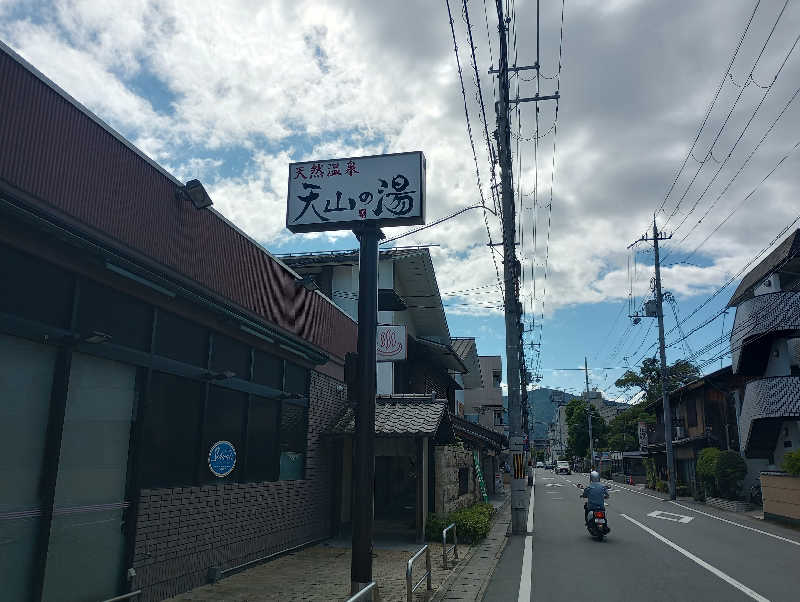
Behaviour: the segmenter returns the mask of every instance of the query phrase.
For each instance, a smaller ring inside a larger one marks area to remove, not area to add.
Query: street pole
[[[660,272],[659,249],[659,234],[657,229],[656,220],[654,215],[653,224],[654,258],[655,264],[655,281],[657,308],[657,315],[659,331],[659,345],[661,369],[661,379],[664,414],[665,442],[669,483],[669,493],[671,501],[676,499],[676,488],[674,460],[672,438],[672,417],[667,386],[667,371],[663,311],[663,301]]]
[[[367,222],[361,229],[354,231],[360,243],[359,262],[358,328],[357,352],[358,356],[357,398],[358,404],[355,414],[355,448],[353,458],[352,522],[351,595],[356,593],[372,582],[372,537],[373,527],[375,456],[374,452],[376,381],[376,344],[378,300],[378,239],[384,237],[379,229]]]
[[[588,361],[585,356],[585,371],[586,393],[588,424],[590,451],[590,470],[594,465],[594,445],[592,427],[592,405],[590,399],[589,385],[588,368]]]

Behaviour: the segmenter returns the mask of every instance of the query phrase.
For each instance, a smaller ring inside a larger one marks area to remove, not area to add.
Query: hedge
[[[718,495],[718,490],[716,476],[716,469],[718,460],[721,453],[719,449],[712,447],[701,449],[696,466],[696,474],[703,488],[705,496],[710,497],[714,497]]]
[[[427,541],[441,541],[442,530],[452,523],[455,523],[459,541],[465,543],[474,543],[483,539],[488,535],[491,525],[491,520],[495,512],[494,508],[491,504],[479,503],[472,506],[453,511],[445,515],[435,514],[428,514],[425,533]],[[452,542],[452,530],[448,534],[448,540]]]
[[[745,461],[737,452],[731,450],[727,450],[720,453],[716,465],[715,475],[719,492],[722,497],[728,499],[736,499],[739,495],[742,482],[747,472],[747,467]]]

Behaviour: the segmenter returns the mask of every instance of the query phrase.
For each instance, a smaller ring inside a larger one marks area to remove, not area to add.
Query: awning
[[[420,345],[426,352],[433,357],[443,366],[447,369],[459,373],[463,374],[469,371],[459,356],[454,350],[451,345],[444,344],[421,337],[409,337],[409,339]]]

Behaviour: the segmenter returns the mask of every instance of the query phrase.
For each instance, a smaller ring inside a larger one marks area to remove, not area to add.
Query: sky
[[[779,0],[743,0],[648,2],[641,0],[541,0],[539,26],[540,94],[561,93],[560,101],[541,101],[537,139],[535,103],[521,103],[512,116],[512,153],[526,329],[527,356],[541,386],[580,391],[584,386],[583,361],[588,357],[590,384],[614,398],[623,393],[612,385],[625,369],[656,353],[657,328],[652,318],[633,324],[628,317],[649,296],[654,261],[649,242],[626,249],[656,222],[670,239],[662,243],[662,280],[675,301],[665,306],[668,361],[689,357],[709,372],[731,362],[725,354],[734,313],[721,314],[743,274],[798,225],[800,116],[796,88],[800,79],[800,5]],[[350,232],[292,234],[285,229],[286,178],[289,162],[421,150],[427,158],[428,223],[482,200],[493,209],[491,165],[485,133],[494,134],[497,80],[487,72],[497,62],[499,46],[495,3],[466,1],[475,53],[476,75],[462,1],[450,0],[456,52],[445,0],[327,1],[0,0],[0,39],[181,180],[200,178],[220,212],[274,253],[356,248]],[[452,336],[475,336],[481,355],[506,355],[496,261],[488,242],[501,240],[499,219],[477,208],[392,243],[430,246]],[[532,66],[537,60],[536,1],[514,0],[509,7],[511,64]],[[537,94],[536,71],[526,69],[511,79],[512,98]],[[390,228],[388,238],[409,229]]]

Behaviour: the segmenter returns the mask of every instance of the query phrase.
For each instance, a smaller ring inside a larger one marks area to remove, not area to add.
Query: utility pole
[[[512,181],[511,135],[509,118],[510,106],[522,102],[536,102],[547,100],[557,100],[560,96],[558,91],[551,95],[526,98],[509,99],[509,71],[517,72],[530,69],[539,70],[539,60],[535,65],[509,68],[507,36],[509,19],[504,16],[502,0],[495,0],[500,41],[499,48],[498,69],[489,71],[499,75],[499,99],[496,104],[498,160],[501,174],[504,280],[505,284],[504,293],[507,375],[509,409],[510,449],[513,454],[514,470],[512,481],[512,534],[522,534],[526,533],[527,495],[522,451],[521,408],[521,369],[526,369],[520,360],[522,356],[522,329],[521,324],[522,306],[519,300],[519,280],[522,266],[516,256],[516,212]]]
[[[588,361],[585,355],[585,371],[586,393],[589,438],[590,450],[590,468],[594,467],[594,444],[592,426],[592,406],[590,396],[588,370]]]
[[[653,221],[653,230],[652,239],[643,234],[640,240],[633,242],[628,248],[640,242],[652,241],[654,245],[655,279],[656,315],[659,329],[659,346],[661,370],[662,397],[664,413],[665,445],[666,450],[670,500],[676,500],[676,485],[674,455],[672,437],[672,415],[667,387],[667,368],[665,346],[663,303],[660,270],[659,247],[659,241],[669,239],[673,236],[664,236],[658,232],[655,215]]]

